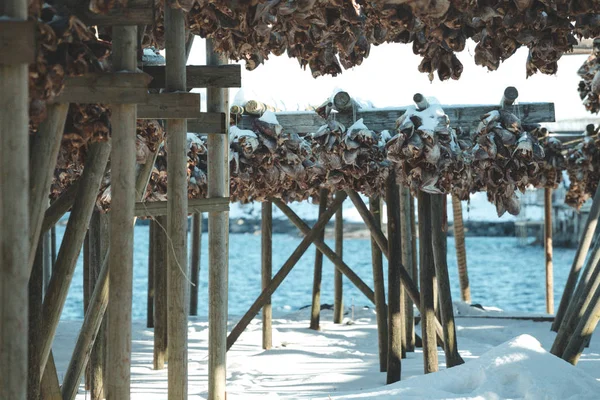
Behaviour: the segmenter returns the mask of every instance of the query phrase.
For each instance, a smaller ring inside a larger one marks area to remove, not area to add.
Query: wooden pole
[[[310,329],[316,330],[320,330],[320,301],[322,277],[323,255],[317,247],[315,254],[314,272],[313,281],[312,301],[311,314]],[[328,189],[321,189],[319,196],[319,217],[326,211],[327,207]],[[319,240],[324,240],[324,230],[319,236]]]
[[[155,281],[154,277],[155,273],[154,256],[155,247],[152,245],[153,241],[155,225],[151,223],[149,225],[149,231],[148,233],[149,237],[148,244],[149,242],[148,253],[148,275],[147,298],[147,328],[154,328],[154,304],[155,290],[154,285]]]
[[[155,281],[154,285],[155,291],[154,304],[154,343],[153,366],[155,370],[164,369],[165,363],[167,359],[167,346],[168,342],[167,323],[167,300],[168,296],[167,281],[167,264],[166,260],[167,254],[167,246],[168,240],[166,232],[167,221],[165,216],[159,216],[150,223],[154,225],[154,235],[152,245],[154,249]]]
[[[387,179],[385,192],[387,213],[388,246],[388,324],[388,343],[387,366],[387,378],[386,383],[389,384],[399,381],[401,377],[402,339],[403,334],[402,329],[402,321],[401,296],[400,269],[402,265],[402,242],[401,237],[399,188],[395,181],[395,174],[392,169]]]
[[[28,265],[30,251],[29,212],[29,150],[28,111],[29,107],[28,94],[28,64],[3,65],[0,60],[0,160],[0,224],[2,228],[0,232],[0,314],[1,318],[0,327],[0,399],[25,400],[27,396],[28,302],[28,284],[30,272]],[[0,5],[0,15],[26,21],[28,2],[23,0],[5,0]],[[9,53],[2,57],[10,57]]]
[[[262,280],[262,291],[270,284],[272,277],[272,204],[269,200],[261,204],[261,248]],[[262,343],[263,349],[268,349],[272,348],[272,311],[271,300],[270,295],[265,304],[262,311],[262,319],[263,325],[262,330],[263,334],[262,339]]]
[[[228,288],[229,212],[209,212],[209,373],[208,400],[226,400],[226,361],[227,339],[228,301]],[[209,197],[229,197],[229,147],[227,135],[208,135],[208,191]],[[226,114],[226,122],[225,126],[229,126],[228,116],[229,100],[228,89],[207,88],[207,112],[221,112]],[[224,65],[228,63],[227,56],[216,54],[212,40],[206,40],[207,65]]]
[[[87,312],[92,290],[91,283],[90,251],[90,233],[89,227],[84,240],[83,247],[83,314],[84,316]],[[85,373],[84,380],[84,386],[86,391],[90,391],[90,374],[89,365],[88,365]]]
[[[579,275],[587,256],[596,228],[600,214],[600,186],[599,184],[594,196],[592,206],[585,225],[573,263],[570,270],[555,318],[551,328],[553,331],[557,332],[564,319],[566,314],[578,281]]]
[[[591,256],[587,263],[585,276],[580,281],[565,315],[563,323],[560,326],[557,335],[551,348],[551,353],[560,357],[563,353],[572,335],[587,309],[595,292],[600,285],[600,240],[596,244]]]
[[[44,254],[43,273],[43,281],[42,300],[47,288],[51,278],[52,270],[52,265],[53,259],[52,261],[51,246],[51,235],[48,231],[43,234],[43,245],[44,249],[43,250]]]
[[[337,269],[347,277],[371,302],[375,303],[374,293],[362,279],[329,247],[318,237],[314,239],[313,244],[328,258],[333,262]],[[308,235],[311,231],[311,228],[300,218],[284,203],[278,199],[272,199],[273,203],[277,206],[304,235]]]
[[[316,239],[334,214],[344,201],[345,195],[338,199],[336,198],[330,206],[300,243],[281,268],[273,277],[270,283],[261,293],[246,313],[232,330],[227,339],[227,350],[231,347],[243,332],[248,325],[276,290],[309,247],[312,242]],[[273,203],[277,204],[275,199]]]
[[[110,143],[95,143],[91,147],[81,180],[76,198],[62,241],[51,280],[44,299],[43,310],[41,360],[41,369],[43,373],[49,355],[61,312],[67,297],[68,291],[91,216],[110,151]]]
[[[107,257],[109,242],[109,215],[96,210],[92,215],[89,228],[90,236],[90,284],[92,295],[99,284],[99,280],[102,270],[102,266],[103,260]],[[105,366],[106,338],[106,320],[102,318],[100,323],[89,361],[90,391],[90,400],[103,400],[105,391],[104,386],[105,377],[104,374]]]
[[[30,400],[40,400],[40,375],[41,377],[39,350],[41,340],[40,331],[42,319],[42,300],[43,278],[44,250],[43,242],[40,241],[37,245],[37,250],[33,265],[32,273],[29,282],[29,329],[28,358],[29,356],[28,367],[27,398]]]
[[[416,286],[420,280],[416,278],[419,276],[418,262],[417,239],[417,231],[415,215],[415,198],[410,194],[410,219],[412,238],[411,244],[412,250],[412,256],[413,260],[412,265],[412,276]]]
[[[34,152],[29,160],[31,174],[29,207],[30,215],[29,227],[30,237],[30,244],[29,265],[32,265],[41,231],[44,215],[48,205],[48,198],[59,149],[64,131],[64,127],[69,105],[65,103],[46,104],[47,110],[47,118],[39,125],[37,134],[33,135],[31,148]]]
[[[448,368],[465,363],[458,351],[453,307],[447,261],[447,230],[446,195],[430,195],[431,212],[430,216],[431,236],[434,262],[436,273],[440,305],[440,311],[444,336],[444,350],[446,358],[446,366]]]
[[[190,315],[197,316],[198,314],[198,296],[199,280],[201,261],[202,222],[203,220],[203,213],[196,213],[193,215],[192,228],[192,234],[191,238],[192,242],[192,246],[190,266],[191,270],[190,301]]]
[[[45,212],[41,232],[45,232],[49,230],[52,230],[54,236],[53,243],[56,248],[55,226],[65,213],[71,209],[73,205],[79,189],[80,178],[73,183],[53,202],[50,205]],[[54,261],[56,258],[56,251],[54,254]]]
[[[544,227],[545,237],[544,243],[545,251],[546,289],[546,311],[549,315],[554,313],[553,275],[553,262],[552,260],[553,256],[552,233],[552,188],[544,188],[545,221]]]
[[[510,86],[505,89],[505,90],[500,104],[503,108],[511,106],[518,97],[518,91],[515,87],[511,86]]]
[[[334,311],[333,322],[337,324],[342,324],[344,312],[343,299],[343,275],[336,267],[334,270]],[[340,208],[335,215],[335,251],[338,256],[343,259],[343,208]],[[336,196],[340,195],[339,191]]]
[[[372,264],[374,287],[376,312],[376,316],[378,339],[378,344],[380,368],[380,372],[387,372],[388,334],[387,309],[386,306],[384,281],[383,262],[382,252],[377,243],[373,235],[371,235],[371,246]],[[375,222],[375,226],[381,230],[381,200],[378,198],[370,197],[369,202],[370,212]]]
[[[574,365],[576,365],[586,344],[590,339],[592,334],[596,328],[600,319],[600,287],[595,290],[590,303],[578,324],[566,347],[562,357],[564,360]]]
[[[135,138],[137,105],[111,105],[112,114],[111,121],[112,129],[111,180],[110,242],[109,265],[109,274],[111,289],[109,293],[108,316],[108,350],[107,355],[108,373],[106,381],[107,399],[121,399],[126,400],[130,398],[131,340],[133,269],[134,206],[136,195],[135,191],[136,149]],[[113,38],[112,57],[115,70],[135,71],[137,67],[136,55],[137,39],[137,26],[115,26],[112,33]]]
[[[471,297],[467,266],[464,228],[462,212],[462,205],[460,199],[456,196],[452,195],[453,217],[453,225],[458,271],[461,296],[461,300],[467,303],[471,303]]]
[[[418,192],[418,215],[419,219],[418,223],[420,268],[421,323],[424,361],[424,370],[425,374],[438,371],[438,360],[436,336],[434,328],[435,314],[433,286],[434,282],[433,279],[435,268],[431,244],[432,242],[430,220],[431,222],[431,196],[423,192]]]
[[[388,257],[388,245],[387,240],[380,229],[378,228],[372,215],[367,209],[364,203],[358,194],[352,191],[347,192],[353,203],[369,229],[373,238],[386,257]],[[400,267],[400,274],[401,282],[406,289],[409,296],[419,310],[421,310],[421,297],[415,284],[402,264]],[[442,326],[436,318],[433,322],[437,336],[440,341],[443,341]]]
[[[410,213],[411,212],[410,203],[412,200],[408,187],[402,185],[400,189],[401,236],[402,235],[401,239],[403,244],[402,249],[402,262],[412,279],[415,280],[417,275],[413,273],[412,235],[412,231]],[[405,334],[403,342],[407,352],[414,352],[415,346],[414,319],[413,304],[408,294],[405,291],[403,294],[404,302],[404,317]]]

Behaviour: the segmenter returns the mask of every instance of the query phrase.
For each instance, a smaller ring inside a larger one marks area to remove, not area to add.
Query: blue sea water
[[[508,311],[545,313],[545,276],[544,249],[539,246],[521,246],[514,237],[467,237],[466,242],[468,269],[472,298],[472,302],[501,308]],[[249,234],[231,234],[230,239],[229,290],[229,315],[242,316],[261,292],[260,261],[260,236]],[[302,307],[311,303],[312,284],[315,248],[311,246],[272,297],[273,309],[276,314]],[[133,319],[145,319],[147,297],[148,225],[136,225],[134,246]],[[344,261],[372,288],[372,275],[370,239],[349,239],[344,241]],[[82,257],[80,256],[62,316],[63,320],[83,319],[83,274]],[[554,249],[554,288],[556,305],[560,300],[560,296],[575,253],[574,249]],[[301,237],[275,233],[273,237],[273,274],[277,271],[301,241]],[[202,251],[199,293],[199,316],[206,316],[208,301],[208,249],[208,236],[204,233],[202,241]],[[333,300],[333,276],[334,266],[325,258],[320,302],[332,304]],[[453,299],[460,300],[454,242],[451,236],[448,240],[448,260]],[[369,300],[344,278],[344,305],[369,305]],[[64,232],[64,226],[57,226],[57,241],[61,239]],[[333,240],[326,241],[333,249]]]

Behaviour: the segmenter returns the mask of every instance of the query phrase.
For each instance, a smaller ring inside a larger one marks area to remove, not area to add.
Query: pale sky
[[[576,72],[588,55],[566,55],[561,58],[557,75],[553,76],[537,74],[526,80],[525,65],[528,49],[522,48],[495,71],[489,72],[485,68],[475,65],[472,55],[476,43],[469,41],[465,50],[457,55],[464,67],[462,77],[457,81],[440,82],[436,77],[432,84],[426,75],[416,70],[422,58],[413,54],[410,45],[398,44],[386,44],[372,47],[369,57],[365,59],[362,65],[346,71],[336,77],[325,76],[314,79],[309,70],[302,70],[295,58],[291,59],[285,54],[279,57],[273,56],[253,71],[248,71],[242,66],[243,97],[254,98],[292,110],[303,110],[307,104],[319,105],[337,88],[348,91],[351,96],[372,102],[377,107],[404,106],[412,104],[412,97],[416,92],[435,97],[443,104],[498,104],[506,86],[516,86],[519,92],[518,102],[554,102],[557,120],[589,118],[598,118],[584,109],[577,91],[579,78]],[[201,65],[205,63],[205,41],[197,37],[192,50],[188,64]],[[240,89],[230,89],[230,99],[233,104]],[[585,125],[582,121],[582,130]]]

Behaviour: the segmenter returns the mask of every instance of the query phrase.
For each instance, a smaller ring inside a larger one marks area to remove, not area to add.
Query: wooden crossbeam
[[[186,66],[186,85],[188,89],[199,88],[224,88],[241,87],[241,66],[237,64],[230,65],[208,66],[190,65]],[[153,77],[150,88],[165,88],[165,66],[144,66],[143,71]]]
[[[84,103],[125,104],[146,103],[149,99],[149,95],[147,89],[152,78],[148,75],[144,73],[117,72],[115,73],[91,73],[80,76],[65,77],[65,86],[61,94],[53,102],[74,103]]]
[[[230,199],[226,197],[212,197],[214,198],[198,199],[188,199],[188,213],[197,213],[219,211],[229,211],[229,205]],[[135,207],[135,215],[138,217],[153,217],[167,214],[167,201],[154,201],[150,202],[136,202]]]
[[[226,117],[225,113],[212,112],[202,113],[196,118],[188,120],[187,131],[200,134],[227,134],[228,130],[226,128]]]
[[[0,23],[0,54],[4,55],[0,59],[0,65],[8,65],[29,64],[34,62],[36,49],[35,42],[35,21],[7,20],[2,20]]]
[[[352,111],[336,114],[336,120],[348,127],[356,120],[362,118],[366,126],[373,130],[378,131],[394,129],[396,119],[405,113],[407,107],[399,107],[397,108],[367,109],[357,109],[355,120]],[[497,110],[501,106],[492,104],[493,105],[441,105],[450,120],[450,125],[454,127],[460,126],[464,128],[476,129],[482,115],[492,110]],[[275,113],[279,122],[286,131],[292,133],[307,133],[316,132],[319,127],[327,122],[313,111],[303,111],[301,112],[279,112]],[[554,103],[522,103],[514,106],[515,111],[520,117],[523,123],[555,122],[555,116]],[[241,129],[251,129],[254,116],[244,115],[238,125]]]
[[[137,119],[165,119],[198,118],[202,116],[200,109],[200,94],[196,93],[180,92],[171,93],[149,94],[146,102],[138,104],[137,115]]]

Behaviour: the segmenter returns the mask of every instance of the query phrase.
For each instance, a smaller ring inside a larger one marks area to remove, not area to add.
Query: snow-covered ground
[[[574,367],[547,352],[555,335],[550,331],[550,323],[507,319],[504,313],[496,309],[480,310],[464,304],[456,304],[458,347],[466,364],[445,371],[443,351],[439,350],[440,372],[424,376],[421,350],[408,354],[408,358],[402,361],[402,382],[385,386],[385,373],[379,372],[376,327],[373,309],[364,308],[348,312],[343,325],[333,325],[331,311],[323,310],[321,317],[321,332],[308,330],[310,310],[306,309],[274,319],[273,328],[273,349],[266,351],[261,348],[261,322],[256,318],[228,353],[227,380],[228,399],[427,399],[598,399],[600,391],[600,339],[595,335],[578,365]],[[152,371],[152,331],[141,322],[135,322],[133,330],[132,400],[166,399],[167,371]],[[189,325],[189,399],[201,399],[207,397],[207,321],[193,319]],[[78,322],[61,322],[54,345],[54,351],[60,378],[65,371],[79,327]],[[86,394],[81,390],[77,399],[85,400]]]

